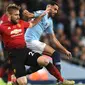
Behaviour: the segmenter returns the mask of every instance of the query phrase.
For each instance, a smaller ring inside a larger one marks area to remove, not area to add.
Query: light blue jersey
[[[43,33],[43,32],[48,33],[52,33],[50,34],[54,33],[53,30],[53,22],[51,18],[52,17],[48,17],[48,14],[46,14],[39,23],[35,26],[31,28],[29,28],[26,30],[25,37],[26,42],[28,42],[34,40],[40,40],[40,38]],[[42,10],[34,12],[35,15],[38,16],[45,11],[40,11]]]

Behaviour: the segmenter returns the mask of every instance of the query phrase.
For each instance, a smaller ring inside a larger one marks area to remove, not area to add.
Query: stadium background
[[[83,0],[53,0],[57,2],[59,6],[59,10],[57,15],[56,16],[53,20],[54,24],[54,30],[56,37],[68,50],[72,52],[73,58],[74,59],[68,60],[62,56],[64,56],[65,55],[61,54],[62,60],[61,62],[62,68],[61,72],[64,78],[65,77],[67,79],[73,79],[77,82],[76,83],[80,85],[80,84],[85,83],[85,1]],[[44,10],[47,4],[47,2],[49,2],[52,0],[0,0],[0,17],[2,16],[5,11],[5,9],[8,4],[13,2],[21,6],[23,10],[24,9],[28,9],[31,12],[38,10]],[[40,80],[40,76],[38,76],[39,78],[35,79],[35,81],[30,81],[28,82],[35,83],[31,85],[37,84],[36,85],[40,83],[45,84],[43,85],[49,84],[49,85],[53,84],[55,85],[56,81],[55,83],[55,78],[54,78],[50,75],[47,72],[47,76],[46,80],[42,79],[41,78]],[[49,44],[56,49],[54,44],[53,44],[51,40],[49,42],[48,39],[49,39],[48,35],[43,34],[41,40],[42,41],[43,41],[48,44]],[[1,44],[0,49],[0,63],[4,61],[5,57],[3,54],[3,52],[2,47],[3,49],[2,43],[0,43]],[[24,17],[23,18],[21,13],[21,18],[26,19],[24,20],[28,20]],[[45,70],[43,70],[39,73],[43,73],[41,72]]]

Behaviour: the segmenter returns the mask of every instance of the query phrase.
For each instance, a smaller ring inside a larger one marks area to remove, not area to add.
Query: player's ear
[[[11,19],[11,13],[10,15],[7,11],[6,14],[8,17],[9,22]]]

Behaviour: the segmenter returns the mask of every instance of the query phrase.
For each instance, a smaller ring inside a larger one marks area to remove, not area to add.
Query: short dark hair
[[[6,9],[6,12],[11,13],[13,9],[14,10],[20,10],[20,6],[17,5],[13,3],[14,4],[9,4]]]
[[[59,4],[54,1],[49,1],[48,4],[53,5],[57,5]]]

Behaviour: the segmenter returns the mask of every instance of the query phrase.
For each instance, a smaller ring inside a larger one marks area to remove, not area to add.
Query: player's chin
[[[52,17],[55,17],[55,14],[52,14]]]
[[[16,20],[16,23],[20,22],[18,21],[20,20]]]

